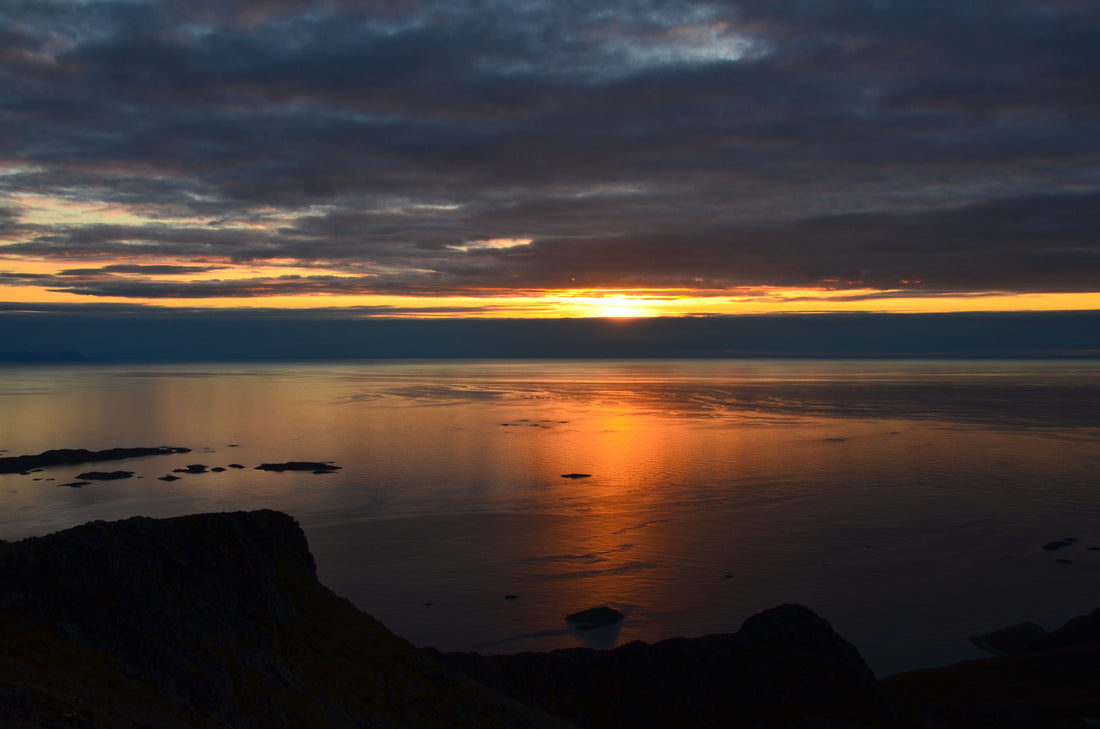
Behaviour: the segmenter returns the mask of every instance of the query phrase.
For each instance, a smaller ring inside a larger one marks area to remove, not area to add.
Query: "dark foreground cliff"
[[[566,725],[494,693],[429,658],[317,582],[314,563],[303,533],[291,517],[270,510],[247,513],[198,515],[164,520],[135,518],[113,523],[95,522],[44,537],[0,545],[0,725],[8,729],[51,727],[111,729],[193,727],[560,727]]]
[[[807,608],[787,604],[751,617],[738,633],[624,646],[613,651],[578,649],[494,657],[418,650],[318,583],[304,534],[291,517],[272,511],[89,523],[45,537],[0,544],[0,726],[13,729],[79,729],[307,727],[629,727],[880,728],[913,726],[912,715],[930,718],[929,726],[1083,727],[1096,705],[1097,650],[1082,649],[1080,635],[1095,635],[1095,623],[1075,627],[1071,646],[1055,634],[1026,655],[979,662],[877,682],[852,646]]]
[[[419,651],[319,583],[305,537],[292,517],[271,511],[91,523],[48,536],[0,546],[0,725],[7,727],[158,727],[547,727],[568,725],[550,713],[589,725],[648,727],[731,726],[851,726],[842,719],[870,727],[895,726],[893,711],[856,651],[807,609],[790,606],[763,614],[748,622],[733,650],[722,638],[668,642],[652,649],[639,643],[604,655],[589,651],[520,657],[528,684],[515,701],[493,689],[510,689],[473,657],[446,658],[494,687],[481,685],[427,651]],[[584,702],[586,713],[572,710],[575,702]],[[533,680],[551,691],[539,695]]]

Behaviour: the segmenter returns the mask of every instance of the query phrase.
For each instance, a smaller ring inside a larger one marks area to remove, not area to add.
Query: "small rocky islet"
[[[182,468],[173,469],[173,473],[198,474],[206,472],[207,468],[204,464],[192,464]]]
[[[159,455],[173,455],[191,452],[189,448],[163,446],[159,447],[115,448],[95,451],[84,449],[56,449],[48,450],[36,455],[27,455],[0,457],[0,474],[9,473],[28,473],[33,469],[126,459]]]
[[[321,474],[330,473],[340,469],[342,467],[326,462],[294,461],[280,463],[263,463],[254,470],[259,470],[276,472],[295,471],[308,471],[314,474]]]
[[[83,481],[97,481],[118,480],[130,478],[134,476],[134,471],[129,471],[119,470],[117,471],[91,471],[79,474],[77,478]]]

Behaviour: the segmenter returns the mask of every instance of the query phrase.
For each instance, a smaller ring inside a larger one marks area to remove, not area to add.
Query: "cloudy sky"
[[[745,0],[736,2],[487,0],[4,0],[0,5],[0,301],[9,310],[75,306],[332,308],[381,315],[533,316],[784,311],[1100,309],[1100,5],[1094,0]]]

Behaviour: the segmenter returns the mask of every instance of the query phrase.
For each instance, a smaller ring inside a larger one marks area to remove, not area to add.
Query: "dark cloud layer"
[[[1088,0],[737,2],[363,1],[10,0],[0,6],[0,194],[0,255],[101,258],[106,266],[37,279],[8,265],[7,281],[90,295],[164,298],[314,293],[445,293],[587,287],[819,286],[927,293],[1096,291],[1100,269],[1100,6]],[[20,202],[27,194],[127,206],[155,223],[25,223]],[[170,281],[162,277],[208,271],[211,266],[290,261],[325,274],[240,281]]]

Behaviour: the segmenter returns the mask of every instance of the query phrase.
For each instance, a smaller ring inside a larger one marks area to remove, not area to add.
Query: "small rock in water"
[[[215,466],[217,467],[213,467],[209,470],[212,472],[223,472],[227,469],[219,466]]]
[[[158,480],[169,482],[177,480],[180,480],[180,477],[171,475],[172,474],[166,474],[166,475],[158,478]]]
[[[62,484],[58,484],[58,487],[65,487],[78,488],[82,487],[91,483],[90,481],[80,481],[76,482]]]
[[[126,471],[119,471],[105,472],[93,471],[78,474],[77,478],[84,481],[99,480],[114,480],[130,478],[134,475],[134,472]]]
[[[509,601],[513,601],[517,599],[518,599],[519,595],[515,594],[505,595],[505,599]]]
[[[1025,652],[1037,640],[1046,634],[1046,630],[1038,624],[1029,622],[1010,626],[984,634],[970,637],[971,643],[984,650],[995,655],[1011,655]]]
[[[229,468],[238,469],[244,469],[244,466],[240,464],[234,463],[232,463],[228,465]]]
[[[591,477],[591,474],[581,473],[570,473],[568,474],[562,474],[561,476],[562,478],[577,479],[587,478]]]
[[[592,629],[619,622],[625,618],[624,614],[612,608],[605,606],[600,606],[567,615],[565,621],[580,630]]]
[[[256,467],[256,470],[261,470],[278,472],[291,471],[310,471],[314,473],[326,473],[340,469],[341,467],[329,463],[315,462],[287,462],[283,463],[265,463]]]
[[[200,474],[205,472],[207,468],[204,464],[193,464],[180,469],[174,469],[172,473],[177,473]]]
[[[1049,551],[1061,551],[1073,545],[1078,540],[1074,539],[1071,540],[1067,539],[1049,542],[1043,546],[1044,550]]]

